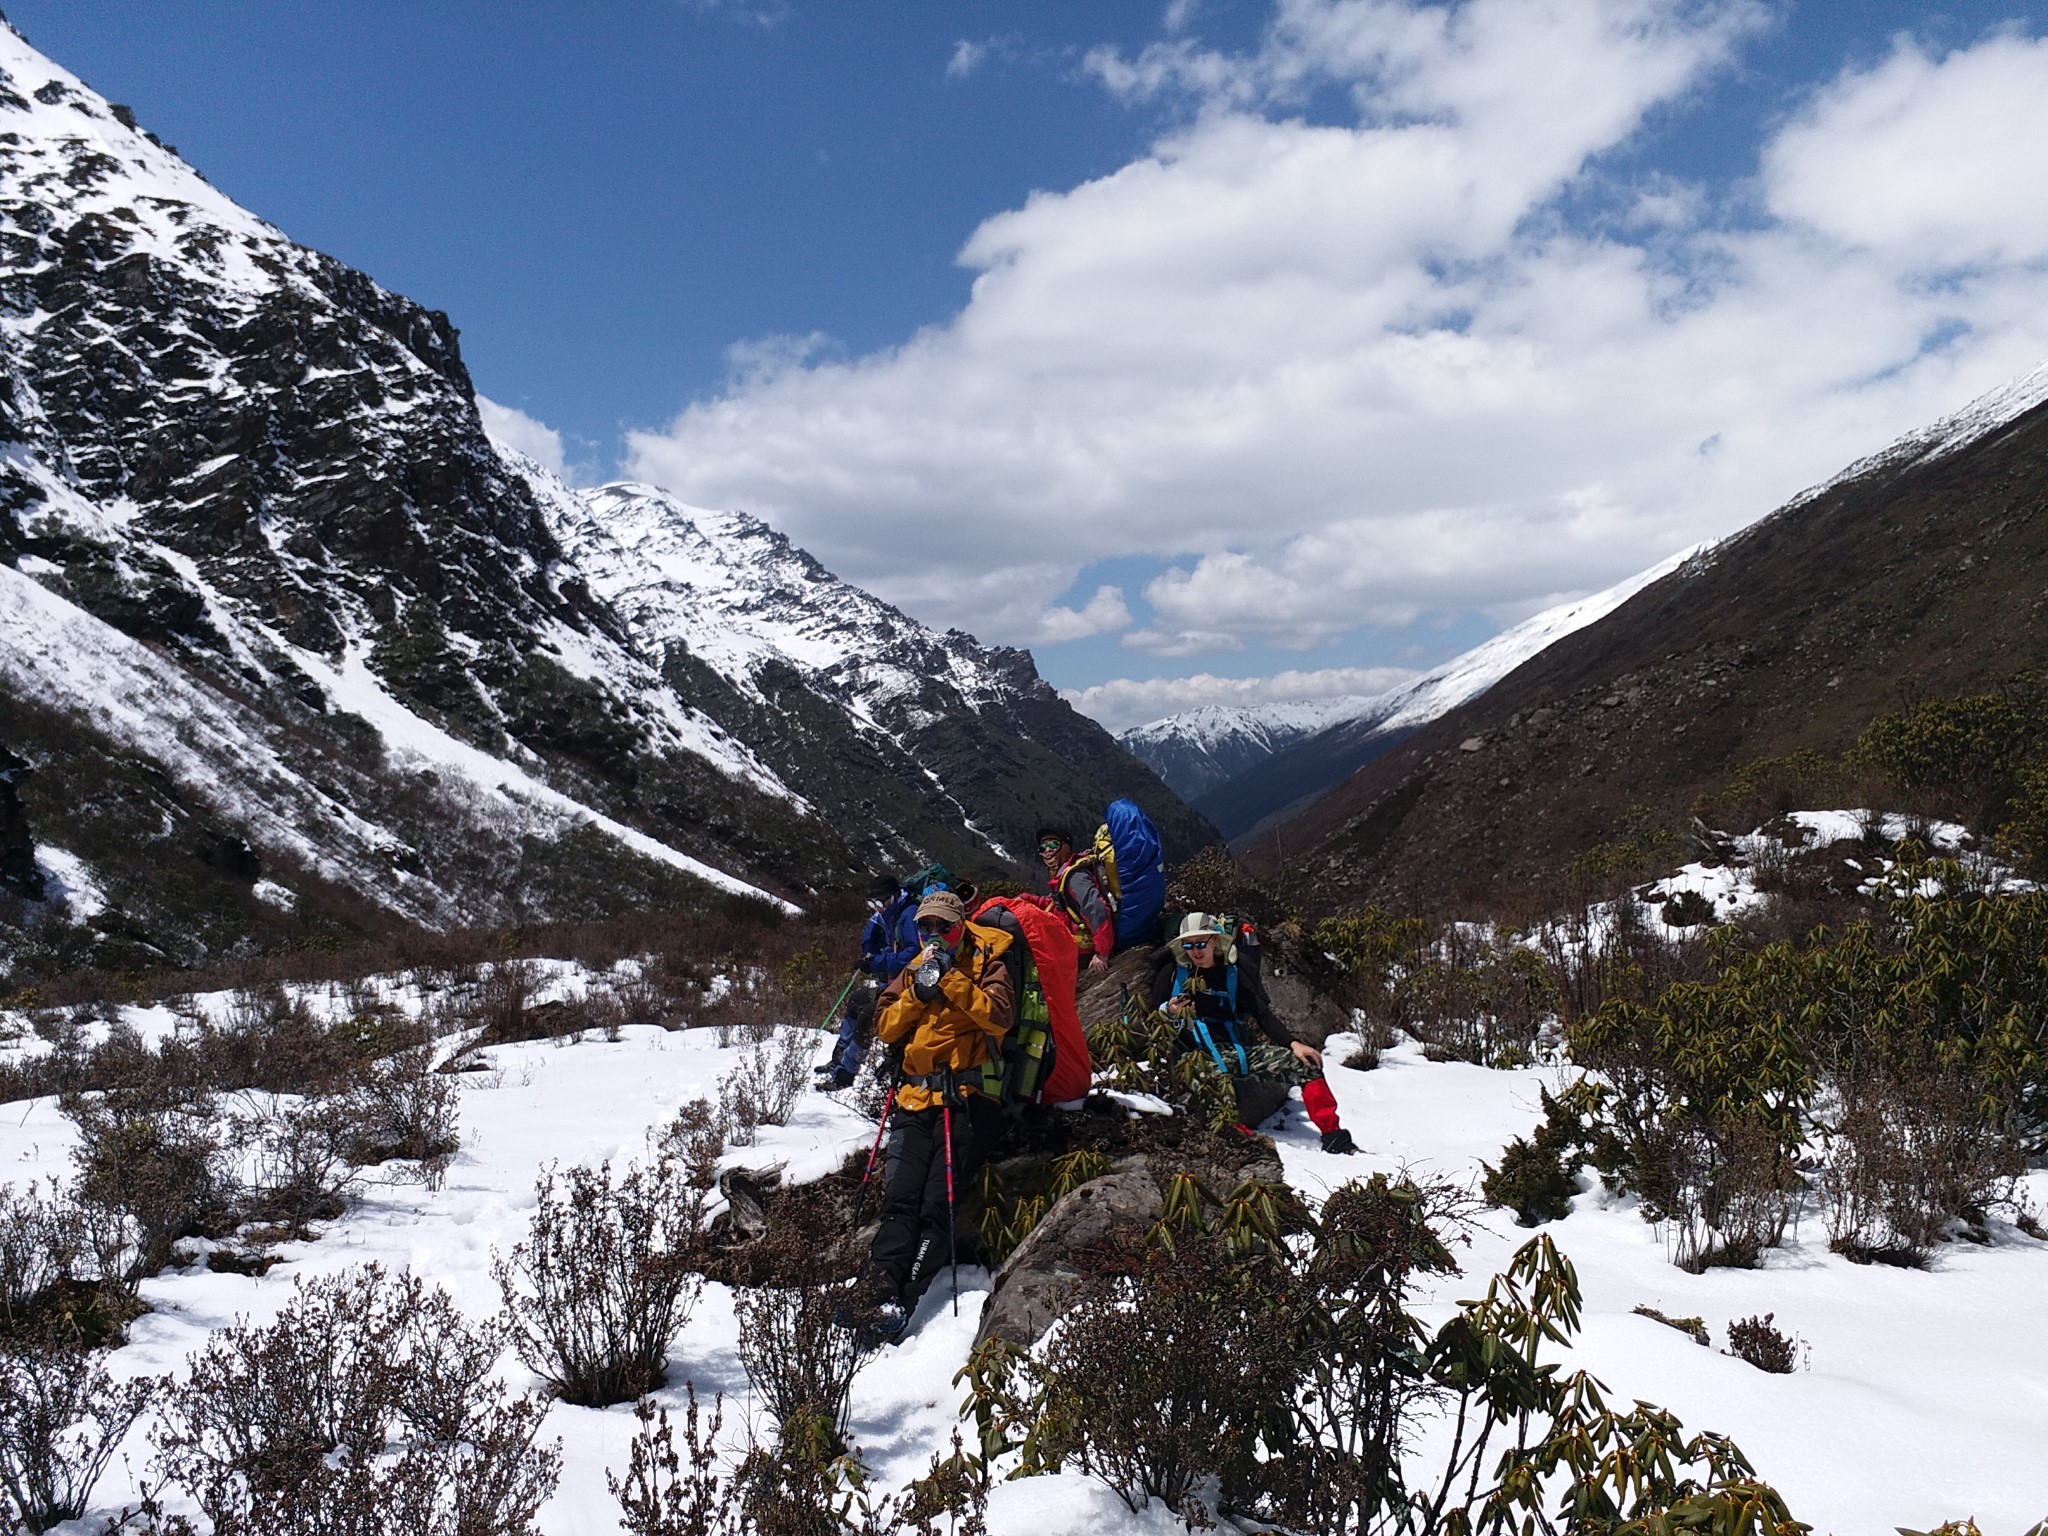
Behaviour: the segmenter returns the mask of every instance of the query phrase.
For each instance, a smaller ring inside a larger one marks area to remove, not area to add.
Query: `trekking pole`
[[[857,965],[854,969],[846,984],[828,1009],[824,1019],[817,1027],[821,1031],[828,1029],[839,1009],[860,979],[863,968]]]
[[[942,1101],[942,1118],[948,1210],[948,1235],[951,1266],[951,1299],[953,1316],[958,1316],[957,1243],[955,1231],[955,1205],[954,1174],[950,1128],[950,1103]]]
[[[893,1105],[894,1093],[892,1088],[886,1096],[878,1125],[878,1130],[861,1182],[862,1190],[866,1187],[873,1173],[891,1109]]]

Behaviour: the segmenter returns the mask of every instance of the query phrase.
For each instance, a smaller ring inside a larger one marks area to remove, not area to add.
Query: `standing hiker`
[[[1038,852],[1047,869],[1049,890],[1075,929],[1076,942],[1090,972],[1102,972],[1115,946],[1115,914],[1092,853],[1076,857],[1070,833],[1064,828],[1049,826],[1040,828],[1036,835]]]
[[[880,984],[893,979],[918,951],[914,914],[919,897],[903,882],[887,875],[877,877],[870,887],[868,898],[870,914],[861,936],[862,969]]]
[[[1182,1049],[1203,1053],[1232,1083],[1242,1124],[1254,1126],[1282,1107],[1290,1086],[1300,1086],[1307,1114],[1318,1130],[1324,1152],[1349,1153],[1357,1151],[1351,1133],[1340,1126],[1335,1099],[1323,1075],[1321,1053],[1294,1037],[1274,1013],[1256,967],[1242,962],[1231,936],[1213,916],[1197,912],[1186,916],[1176,937],[1158,952],[1150,977],[1147,1000],[1179,1025]],[[1255,1025],[1264,1039],[1254,1038],[1247,1025]]]
[[[900,1052],[896,1091],[890,1107],[886,1173],[880,1223],[860,1285],[861,1300],[873,1331],[886,1339],[899,1338],[918,1300],[942,1266],[952,1261],[956,1197],[973,1181],[1000,1126],[1001,1107],[982,1090],[982,1072],[1014,1021],[1015,983],[1006,956],[1014,938],[998,929],[967,921],[966,906],[956,892],[937,890],[924,897],[915,914],[921,948],[913,962],[885,988],[876,1013],[876,1040]]]

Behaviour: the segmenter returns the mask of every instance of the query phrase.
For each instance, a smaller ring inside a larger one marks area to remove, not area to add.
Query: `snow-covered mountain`
[[[1637,592],[1698,554],[1689,548],[1599,593],[1545,610],[1464,653],[1382,694],[1242,707],[1204,706],[1125,731],[1118,739],[1233,838],[1250,832],[1277,814],[1298,808],[1400,738],[1479,694],[1562,637],[1607,615]]]
[[[0,889],[0,925],[106,963],[142,963],[397,922],[495,924],[753,893],[788,901],[934,856],[979,871],[1005,868],[1041,816],[1087,820],[1113,795],[1136,794],[1183,847],[1208,831],[1145,770],[1039,680],[1029,655],[935,632],[831,575],[757,520],[689,509],[644,486],[579,493],[486,436],[452,324],[242,210],[117,108],[0,26],[0,743],[34,772],[12,771],[13,815],[39,852]],[[60,942],[37,870],[82,867],[105,895],[92,924]]]
[[[1204,704],[1121,732],[1118,741],[1190,801],[1225,783],[1291,744],[1372,708],[1380,697],[1346,695],[1322,699],[1286,701],[1259,705]]]
[[[1376,757],[1253,849],[1254,858],[1289,862],[1325,902],[1375,901],[1413,908],[1466,900],[1490,888],[1534,888],[1627,825],[1682,826],[1700,796],[1718,792],[1753,765],[1806,753],[1839,755],[1878,717],[1910,701],[1991,692],[2048,666],[2048,636],[2038,609],[2048,558],[2048,365],[1897,441],[1688,560],[1603,617],[1555,640],[1510,674]]]

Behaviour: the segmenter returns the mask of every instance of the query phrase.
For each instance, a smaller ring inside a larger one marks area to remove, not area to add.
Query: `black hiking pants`
[[[913,1306],[934,1277],[951,1261],[943,1110],[939,1106],[911,1112],[898,1107],[891,1109],[885,1181],[879,1229],[871,1248],[870,1263],[889,1276],[905,1306]],[[964,1103],[951,1111],[953,1188],[956,1203],[966,1196],[1000,1130],[1002,1110],[981,1094],[966,1094]]]

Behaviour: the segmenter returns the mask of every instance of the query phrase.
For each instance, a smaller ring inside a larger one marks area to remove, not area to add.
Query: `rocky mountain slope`
[[[644,487],[578,494],[485,436],[452,324],[241,210],[117,107],[0,27],[0,744],[8,753],[0,925],[59,964],[173,961],[394,923],[491,924],[751,894],[791,900],[932,856],[981,873],[1007,869],[1041,815],[1086,821],[1114,794],[1135,793],[1181,849],[1211,834],[1166,788],[1038,679],[1029,656],[934,632],[829,575],[758,522],[688,510]]]
[[[1682,563],[1688,550],[1603,591],[1544,611],[1384,694],[1363,698],[1284,703],[1243,710],[1204,707],[1127,731],[1119,739],[1235,842],[1252,837],[1293,813],[1428,722],[1481,693],[1550,644],[1608,614],[1642,588]]]
[[[1401,742],[1256,845],[1256,861],[1293,867],[1329,906],[1367,899],[1439,908],[1549,876],[1589,846],[1620,836],[1631,819],[1676,824],[1700,793],[1717,788],[1746,763],[1803,749],[1838,752],[1876,715],[1914,699],[1982,689],[2048,662],[2043,574],[2048,574],[2048,366],[1859,463],[1646,587],[1606,617],[1551,644],[1486,691]]]

